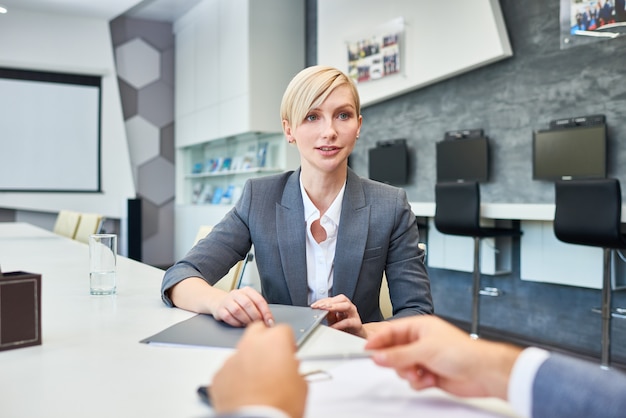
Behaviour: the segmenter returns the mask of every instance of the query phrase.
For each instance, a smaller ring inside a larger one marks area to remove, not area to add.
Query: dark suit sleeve
[[[537,372],[532,389],[533,397],[532,418],[553,418],[558,417],[579,418],[603,417],[601,418],[626,417],[626,375],[618,371],[601,369],[598,363],[592,363],[553,353],[542,365]]]

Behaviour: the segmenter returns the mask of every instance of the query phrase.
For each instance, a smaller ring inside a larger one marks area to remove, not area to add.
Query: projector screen
[[[0,191],[39,192],[101,192],[100,132],[100,113],[101,77],[0,68]]]

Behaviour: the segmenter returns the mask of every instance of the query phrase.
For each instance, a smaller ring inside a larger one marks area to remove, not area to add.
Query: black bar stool
[[[435,201],[436,207],[434,221],[436,229],[444,234],[472,237],[474,241],[474,251],[472,297],[472,310],[471,331],[470,335],[474,338],[478,338],[480,282],[481,273],[480,268],[480,242],[482,238],[492,238],[506,236],[519,236],[522,232],[518,229],[491,227],[484,227],[480,225],[480,191],[478,182],[451,182],[447,183],[437,183],[435,187]]]
[[[611,283],[611,254],[614,249],[626,249],[626,238],[621,232],[621,212],[622,208],[621,189],[619,181],[613,178],[605,179],[573,180],[555,181],[555,202],[554,233],[559,240],[566,243],[599,247],[603,249],[603,272],[601,310],[602,324],[601,355],[601,365],[604,369],[610,366],[610,341],[612,310],[611,305],[612,288]]]

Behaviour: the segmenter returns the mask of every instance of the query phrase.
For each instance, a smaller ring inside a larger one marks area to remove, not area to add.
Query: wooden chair
[[[228,273],[217,282],[214,286],[218,288],[228,292],[238,287],[240,283],[241,276],[243,273],[244,266],[249,257],[246,257],[245,259],[238,262],[232,267]],[[194,245],[209,234],[214,227],[208,225],[200,226],[194,242]]]
[[[81,213],[69,210],[61,210],[58,214],[53,228],[53,232],[60,235],[73,239],[74,239],[80,221]]]
[[[80,215],[80,219],[74,238],[76,240],[84,243],[88,243],[90,234],[94,234],[99,232],[101,228],[103,220],[103,216],[101,214],[93,213],[83,213]]]
[[[384,318],[386,319],[390,318],[393,314],[393,307],[391,301],[389,292],[388,283],[385,275],[383,273],[383,277],[379,297],[379,302],[380,308]],[[418,245],[421,250],[426,254],[426,243],[419,243]]]

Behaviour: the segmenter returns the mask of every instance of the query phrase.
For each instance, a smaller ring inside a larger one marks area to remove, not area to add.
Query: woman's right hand
[[[268,304],[261,294],[251,287],[245,287],[240,289],[235,289],[225,294],[217,304],[213,310],[212,314],[214,318],[236,327],[242,327],[255,321],[262,321],[268,326],[274,326],[274,319]]]

